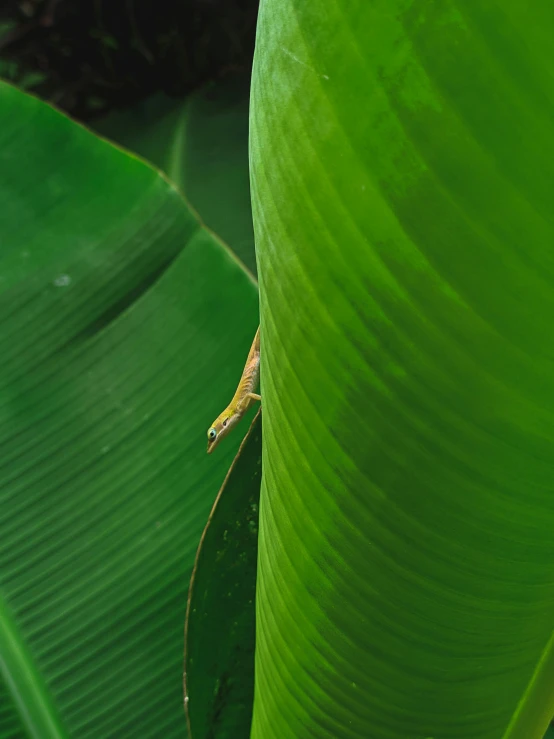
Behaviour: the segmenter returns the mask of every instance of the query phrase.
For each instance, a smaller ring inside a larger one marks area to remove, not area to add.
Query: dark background
[[[0,0],[0,76],[54,104],[75,118],[88,121],[162,91],[172,96],[182,96],[210,81],[238,71],[247,71],[252,67],[258,0]]]

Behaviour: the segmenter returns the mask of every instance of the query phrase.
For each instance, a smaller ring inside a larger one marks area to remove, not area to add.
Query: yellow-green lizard
[[[207,433],[208,442],[207,453],[211,453],[219,443],[241,419],[255,401],[261,401],[261,396],[254,392],[259,382],[260,366],[260,340],[258,327],[241,377],[236,391],[229,405],[215,420]]]

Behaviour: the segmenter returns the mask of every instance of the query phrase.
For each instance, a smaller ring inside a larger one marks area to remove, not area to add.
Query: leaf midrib
[[[527,685],[513,713],[507,728],[504,733],[502,739],[540,739],[546,731],[554,713],[554,630],[539,657],[539,658]]]
[[[26,648],[5,599],[0,596],[0,672],[24,726],[32,739],[69,739],[69,735],[64,728],[53,703],[50,695],[30,654]]]

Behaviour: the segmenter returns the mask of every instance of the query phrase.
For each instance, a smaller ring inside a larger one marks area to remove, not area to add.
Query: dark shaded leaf
[[[249,75],[241,75],[207,87],[182,100],[176,100],[159,95],[122,112],[112,114],[94,126],[98,132],[144,157],[164,171],[197,210],[204,223],[222,239],[252,273],[256,275],[256,267],[250,199],[248,156]]]
[[[258,412],[221,489],[200,543],[190,588],[185,641],[185,698],[192,738],[240,739],[249,737],[254,689],[255,590],[256,585],[258,510],[261,476],[261,413]]]

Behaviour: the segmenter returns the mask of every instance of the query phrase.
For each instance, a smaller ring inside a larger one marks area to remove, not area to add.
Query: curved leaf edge
[[[196,577],[204,543],[220,502],[227,486],[229,480],[240,458],[244,448],[258,421],[261,415],[262,409],[260,407],[253,419],[248,430],[243,439],[236,455],[231,464],[215,500],[200,539],[196,554],[188,589],[187,604],[184,631],[184,659],[183,682],[183,696],[184,708],[187,726],[188,736],[192,739],[192,734],[190,718],[188,707],[189,701],[189,696],[187,680],[187,672],[186,668],[188,657],[188,652],[189,624]]]
[[[117,143],[105,136],[96,132],[93,128],[70,116],[50,101],[44,100],[34,93],[23,90],[4,78],[0,76],[0,84],[13,89],[20,94],[34,99],[50,108],[59,116],[69,121],[115,149],[146,166],[152,171],[158,174],[161,178],[183,201],[192,216],[197,222],[199,227],[207,232],[227,255],[247,276],[257,288],[258,282],[255,276],[227,243],[204,222],[196,208],[190,202],[180,187],[161,169],[144,157]]]

